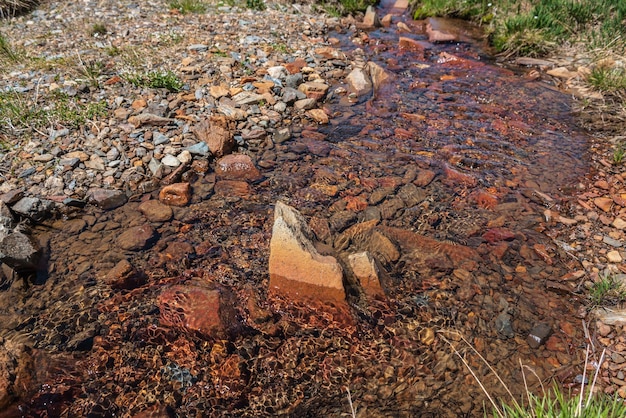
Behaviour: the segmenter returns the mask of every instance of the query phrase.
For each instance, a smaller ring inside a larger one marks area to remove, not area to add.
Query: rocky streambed
[[[590,164],[586,152],[589,138],[576,127],[569,97],[533,77],[496,66],[468,28],[442,21],[411,22],[401,5],[383,5],[376,16],[340,20],[309,13],[308,8],[273,5],[264,13],[217,5],[204,14],[177,15],[160,3],[88,2],[83,5],[109,29],[103,34],[90,33],[91,22],[77,6],[51,2],[30,15],[5,23],[24,48],[49,63],[79,55],[82,62],[104,62],[95,84],[64,66],[16,67],[3,76],[4,90],[38,102],[37,91],[59,91],[83,104],[104,100],[107,114],[79,127],[56,126],[11,132],[17,146],[5,152],[4,219],[14,233],[17,223],[29,224],[32,248],[40,248],[36,265],[5,264],[30,268],[31,275],[5,268],[0,299],[4,366],[0,386],[5,416],[350,416],[349,398],[360,416],[474,416],[483,414],[484,395],[460,356],[496,398],[508,396],[489,368],[489,364],[518,396],[525,391],[520,362],[534,371],[525,375],[532,390],[553,379],[566,387],[578,385],[584,365],[584,347],[596,334],[580,325],[587,317],[583,283],[605,271],[620,272],[621,246],[586,253],[580,245],[599,233],[592,222],[601,218],[610,232],[594,241],[610,246],[623,241],[623,208],[617,200],[582,192]],[[185,82],[182,92],[131,85],[124,76],[129,64],[136,70],[170,68]],[[610,369],[603,369],[603,387],[620,390],[620,359],[616,356]],[[599,328],[602,342],[619,352],[619,322]],[[624,179],[616,172],[604,188],[617,197]],[[70,37],[67,30],[80,22],[83,28]],[[145,63],[132,62],[133,53]]]

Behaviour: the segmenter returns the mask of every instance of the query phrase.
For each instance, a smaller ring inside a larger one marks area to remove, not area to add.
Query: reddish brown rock
[[[232,154],[223,157],[217,161],[215,170],[218,178],[229,180],[243,180],[254,181],[261,178],[261,173],[255,166],[250,156],[243,154]]]
[[[430,170],[421,170],[417,173],[417,177],[412,183],[419,187],[424,187],[431,183],[435,176],[436,175],[434,171]]]
[[[359,253],[348,255],[348,261],[353,272],[368,297],[373,298],[384,298],[385,294],[380,282],[379,269],[374,258],[368,252],[361,252]]]
[[[290,297],[318,299],[336,301],[345,301],[345,293],[343,285],[343,270],[335,258],[319,254],[312,242],[313,235],[301,214],[293,208],[277,201],[275,211],[275,218],[270,245],[269,271],[270,275],[270,290]]]
[[[400,36],[399,39],[399,45],[400,49],[417,52],[423,54],[425,50],[431,49],[433,45],[428,42],[420,40],[416,40],[408,37]]]
[[[447,180],[452,182],[458,184],[464,185],[470,187],[475,187],[477,184],[477,179],[473,176],[466,174],[460,172],[446,165],[444,169],[444,173]]]
[[[31,349],[19,343],[9,340],[0,343],[0,410],[4,411],[14,400],[20,396],[25,395],[25,391],[29,389],[31,385],[27,383],[32,379],[32,375],[35,371],[32,362]]]
[[[191,197],[191,189],[189,183],[175,183],[170,185],[166,186],[160,191],[159,196],[159,200],[163,203],[167,205],[174,206],[184,206],[188,204]]]
[[[292,62],[284,64],[284,66],[290,74],[295,74],[299,72],[307,65],[306,61],[302,58],[298,58]]]
[[[169,243],[167,247],[163,253],[165,257],[173,261],[179,261],[188,257],[195,254],[194,246],[186,242],[174,241]]]
[[[250,196],[252,192],[252,189],[248,183],[244,181],[228,180],[221,180],[216,182],[214,189],[216,194],[223,196],[236,196],[246,198]]]
[[[220,115],[218,116],[212,116],[208,119],[203,120],[194,127],[193,131],[199,141],[205,142],[213,155],[219,158],[232,152],[235,146],[235,142],[233,138],[234,122],[227,119],[225,116]]]
[[[135,268],[131,264],[131,263],[124,259],[117,263],[106,275],[104,279],[105,283],[117,289],[132,289],[142,285],[145,283],[144,278],[140,276]]]
[[[195,285],[187,286],[174,286],[162,292],[158,299],[160,314],[160,321],[162,325],[168,326],[198,333],[205,337],[214,338],[218,338],[222,337],[225,331],[225,327],[220,317],[220,292]]]
[[[155,200],[149,200],[142,203],[138,208],[138,209],[149,221],[154,222],[167,222],[172,218],[173,212],[170,206],[164,204],[159,201]]]
[[[119,247],[125,250],[134,251],[141,250],[151,245],[156,238],[156,231],[148,224],[134,227],[128,229],[119,236],[117,240]]]
[[[493,228],[489,230],[483,235],[483,239],[489,243],[494,243],[502,241],[510,241],[515,239],[515,234],[511,231],[505,228]]]

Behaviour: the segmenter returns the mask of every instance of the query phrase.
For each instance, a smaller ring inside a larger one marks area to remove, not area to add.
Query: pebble
[[[608,261],[611,263],[620,263],[624,260],[620,254],[617,250],[613,250],[608,252],[607,252],[606,256]]]

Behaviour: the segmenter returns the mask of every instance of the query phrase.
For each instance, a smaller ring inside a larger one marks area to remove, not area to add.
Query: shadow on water
[[[579,306],[569,274],[578,264],[560,244],[547,236],[546,208],[568,216],[568,192],[585,171],[585,136],[575,128],[568,98],[550,87],[518,76],[485,60],[485,55],[472,41],[428,45],[424,34],[405,35],[423,44],[417,50],[400,47],[395,29],[380,29],[365,34],[334,34],[343,46],[358,38],[362,44],[344,48],[358,60],[377,63],[390,79],[361,99],[334,91],[325,105],[332,121],[326,126],[295,122],[290,141],[268,144],[255,155],[264,165],[263,178],[245,189],[219,189],[214,175],[189,175],[195,194],[190,207],[173,209],[171,220],[149,222],[137,208],[151,196],[139,197],[119,209],[106,212],[90,208],[56,224],[50,236],[49,279],[26,290],[16,285],[2,292],[4,339],[26,342],[39,355],[66,359],[66,372],[34,376],[25,369],[22,376],[37,389],[17,403],[27,415],[100,416],[340,416],[348,414],[347,387],[360,416],[481,416],[484,398],[473,377],[454,354],[446,340],[455,346],[494,396],[505,397],[505,391],[461,336],[481,353],[518,396],[525,390],[518,360],[531,367],[540,379],[570,383],[581,364],[582,337],[575,314]],[[370,298],[347,275],[348,305],[331,305],[316,301],[300,302],[268,294],[268,259],[274,204],[279,199],[303,212],[323,250],[345,262],[350,254],[366,250],[375,256],[386,296]],[[153,246],[140,251],[122,250],[117,243],[123,231],[149,223],[158,238]],[[537,325],[549,328],[538,347],[526,341]],[[202,321],[217,313],[224,329],[205,329]],[[23,359],[35,356],[24,350]]]

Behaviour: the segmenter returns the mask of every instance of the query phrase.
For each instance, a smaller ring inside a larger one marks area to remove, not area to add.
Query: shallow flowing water
[[[16,284],[2,292],[2,336],[33,345],[32,367],[44,370],[28,381],[22,398],[6,416],[134,416],[147,411],[159,416],[349,416],[347,388],[360,416],[482,416],[484,397],[474,378],[452,350],[454,346],[495,397],[507,394],[470,346],[478,351],[518,396],[524,390],[519,361],[531,367],[542,381],[557,376],[562,384],[571,384],[581,365],[583,338],[575,315],[578,305],[567,275],[576,266],[564,247],[546,235],[546,209],[568,216],[568,192],[585,172],[584,155],[585,137],[575,126],[567,95],[493,64],[476,41],[429,45],[424,52],[400,48],[395,30],[379,29],[361,38],[360,53],[349,41],[354,34],[335,34],[348,52],[379,65],[392,77],[371,95],[354,99],[335,91],[325,105],[332,118],[327,127],[294,121],[292,139],[277,145],[266,141],[255,154],[264,178],[242,188],[217,182],[215,174],[184,176],[193,186],[192,205],[175,209],[171,221],[152,223],[159,236],[149,249],[138,252],[120,250],[116,241],[125,230],[148,223],[136,207],[151,196],[139,196],[121,208],[106,212],[90,209],[36,230],[39,238],[49,249],[49,278],[41,285]],[[347,282],[348,305],[293,301],[268,292],[268,260],[274,206],[278,199],[302,211],[319,241],[342,261],[348,254],[367,249],[380,261],[387,298],[369,299]],[[170,291],[187,297],[203,288],[220,291],[225,329],[220,339],[207,338],[164,322],[160,312]],[[107,275],[123,259],[138,271],[132,290],[111,287]],[[539,348],[530,348],[526,337],[537,323],[548,323],[553,335]],[[535,376],[530,377],[531,388],[539,386]],[[424,35],[402,34],[421,41]]]

